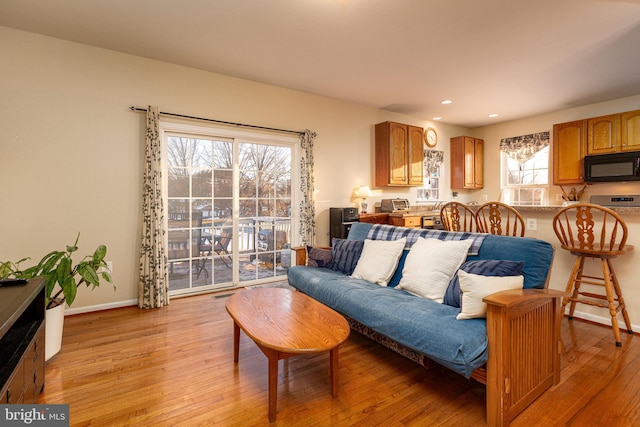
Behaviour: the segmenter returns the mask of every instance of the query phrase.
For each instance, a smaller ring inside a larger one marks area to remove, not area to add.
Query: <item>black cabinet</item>
[[[4,287],[0,287],[0,404],[36,403],[44,385],[45,325],[45,304],[44,279],[32,279],[27,284]]]
[[[357,208],[351,207],[347,207],[345,208],[330,208],[330,245],[334,237],[335,238],[345,239],[349,232],[351,225],[356,222],[359,222],[359,213]]]

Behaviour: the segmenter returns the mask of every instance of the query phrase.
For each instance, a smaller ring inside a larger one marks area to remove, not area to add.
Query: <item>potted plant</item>
[[[11,277],[29,279],[40,277],[45,278],[46,316],[45,360],[48,360],[60,350],[62,337],[65,304],[71,306],[76,297],[78,288],[83,284],[94,289],[100,285],[100,278],[112,284],[112,278],[106,262],[104,260],[107,250],[106,245],[99,245],[92,255],[88,255],[75,265],[71,256],[78,250],[77,246],[80,235],[79,233],[73,246],[67,246],[65,251],[53,251],[45,255],[39,263],[21,270],[20,264],[30,258],[24,258],[16,262],[0,262],[0,280]]]

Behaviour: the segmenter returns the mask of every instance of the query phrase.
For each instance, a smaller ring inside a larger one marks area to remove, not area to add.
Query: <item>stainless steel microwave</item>
[[[640,181],[640,151],[610,154],[585,156],[584,159],[585,182],[608,182],[631,181]]]

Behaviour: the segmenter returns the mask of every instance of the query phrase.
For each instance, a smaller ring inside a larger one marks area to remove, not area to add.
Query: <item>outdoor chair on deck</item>
[[[626,245],[627,235],[627,227],[623,219],[615,212],[610,209],[594,204],[585,203],[567,206],[558,211],[553,220],[554,231],[560,242],[562,248],[577,256],[572,273],[567,284],[566,291],[569,295],[563,299],[563,307],[570,303],[569,319],[573,318],[575,306],[577,302],[597,307],[608,308],[611,319],[616,345],[622,346],[618,324],[617,313],[621,311],[629,334],[633,333],[632,328],[615,271],[612,264],[612,259],[633,249],[632,245]],[[599,259],[602,271],[602,276],[591,276],[584,274],[585,258]],[[582,284],[604,287],[604,295],[585,291]]]
[[[201,222],[199,227],[193,230],[193,243],[192,250],[194,254],[193,256],[204,257],[208,257],[211,255],[212,247],[210,239],[212,238],[204,233],[203,232]],[[196,278],[199,278],[200,274],[204,272],[206,281],[209,273],[206,267],[207,258],[199,258],[193,261],[196,269]]]
[[[231,242],[232,238],[232,229],[229,227],[223,227],[220,234],[214,236],[214,243],[213,248],[214,252],[218,255],[226,255],[224,256],[220,256],[220,258],[226,267],[230,267],[226,259],[225,259],[228,254],[229,256],[229,246]]]
[[[175,262],[184,263],[183,259],[191,258],[193,269],[197,279],[204,272],[206,280],[209,273],[206,267],[206,262],[212,251],[211,236],[203,231],[203,220],[201,212],[194,212],[190,215],[187,213],[177,212],[179,213],[169,213],[168,217],[169,225],[168,251],[169,259],[169,273],[173,275]]]

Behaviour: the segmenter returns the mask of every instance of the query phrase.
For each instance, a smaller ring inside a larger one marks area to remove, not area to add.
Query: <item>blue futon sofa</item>
[[[562,314],[560,300],[564,293],[547,290],[554,251],[553,245],[539,239],[416,229],[356,222],[351,228],[348,240],[407,240],[395,272],[386,286],[349,276],[331,263],[323,268],[304,266],[292,266],[288,272],[288,280],[291,286],[344,315],[354,329],[425,366],[434,361],[468,378],[479,380],[487,385],[487,419],[489,425],[508,425],[511,420],[547,388],[559,381],[559,327]],[[473,240],[465,261],[513,261],[519,263],[524,281],[523,289],[504,291],[486,297],[487,309],[486,318],[458,320],[460,296],[452,295],[451,285],[442,303],[418,296],[398,288],[411,246],[420,237],[444,240]],[[457,306],[448,305],[451,300],[458,301]]]

